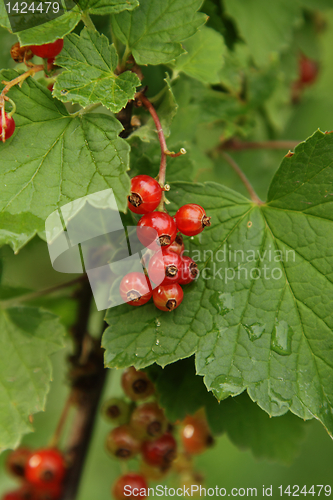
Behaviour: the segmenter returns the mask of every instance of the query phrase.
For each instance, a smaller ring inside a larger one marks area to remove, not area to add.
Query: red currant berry
[[[6,113],[5,114],[5,121],[6,125],[5,130],[5,140],[9,139],[13,134],[15,130],[15,122],[13,118],[11,117]],[[2,127],[2,123],[1,112],[0,115],[0,137],[1,137],[3,129]]]
[[[172,244],[167,247],[168,250],[175,253],[179,255],[182,255],[184,251],[185,248],[182,236],[179,234],[177,234],[176,238]]]
[[[144,274],[139,272],[133,272],[126,275],[122,280],[119,288],[121,297],[123,301],[129,303],[130,305],[137,306],[143,305],[149,301],[152,295],[152,291],[148,280]]]
[[[123,459],[127,459],[131,458],[139,453],[140,449],[141,443],[137,438],[134,430],[130,426],[125,424],[118,427],[114,429],[108,434],[106,442],[106,448],[110,453],[118,458]]]
[[[45,59],[46,58],[48,59],[56,57],[62,50],[63,49],[64,41],[63,39],[57,39],[55,42],[42,45],[34,45],[30,46],[30,50],[34,53],[33,54],[37,56]]]
[[[35,490],[34,491],[34,498],[31,500],[57,500],[61,497],[63,490],[62,486],[59,484],[55,484],[55,485],[47,487],[39,488]]]
[[[47,86],[47,89],[51,92],[53,92],[54,86],[54,84],[51,84]]]
[[[20,488],[6,493],[2,498],[2,500],[36,500],[36,497],[35,492],[32,485],[27,484],[23,484]]]
[[[206,212],[200,205],[194,204],[188,204],[179,208],[175,216],[177,227],[182,234],[189,236],[193,236],[198,234],[202,232],[204,228],[211,225],[210,218],[206,216]]]
[[[139,497],[140,498],[146,498],[147,495],[148,485],[145,479],[142,475],[135,473],[129,473],[120,477],[115,483],[112,490],[113,495],[116,500],[124,500],[129,499],[134,500]]]
[[[158,182],[150,176],[146,175],[138,175],[131,180],[131,194],[128,198],[128,206],[131,211],[138,214],[146,214],[156,209],[160,202],[162,197],[162,189]]]
[[[163,311],[171,311],[177,308],[181,303],[183,299],[183,291],[179,284],[177,283],[170,285],[160,286],[154,289],[153,294],[153,299],[155,306],[159,309]]]
[[[167,431],[168,423],[163,411],[156,402],[149,402],[139,406],[134,410],[132,414],[130,423],[131,427],[135,430],[137,435],[142,439],[157,438],[161,436]]]
[[[6,461],[6,467],[9,473],[14,476],[18,477],[23,478],[25,474],[25,468],[28,461],[32,453],[30,449],[22,447],[14,451],[9,454]]]
[[[148,270],[149,278],[157,285],[169,285],[178,282],[180,277],[180,272],[182,264],[181,257],[177,254],[173,252],[169,252],[168,247],[167,249],[163,249],[152,257],[149,263]]]
[[[192,454],[199,454],[203,452],[214,443],[214,440],[209,429],[206,419],[197,414],[193,416],[188,416],[184,419],[183,423],[183,427],[181,433],[181,437],[184,449],[187,453]]]
[[[122,387],[126,395],[133,401],[143,400],[152,395],[155,391],[154,385],[150,380],[145,372],[138,371],[132,366],[125,370],[122,375],[121,382]]]
[[[64,458],[61,452],[56,449],[41,449],[32,453],[26,465],[25,472],[25,477],[27,481],[38,488],[49,487],[60,484],[64,478],[66,470],[66,466]]]
[[[102,407],[102,414],[106,420],[114,424],[121,425],[129,422],[132,406],[132,405],[128,403],[124,400],[120,398],[111,398],[104,403]]]
[[[153,229],[156,231],[159,242],[162,247],[169,245],[175,240],[177,233],[176,223],[173,218],[169,215],[163,212],[152,212],[144,215],[139,221],[137,227],[137,234],[139,239],[143,245],[148,246],[154,241],[143,229]]]
[[[303,55],[300,57],[299,64],[299,79],[302,84],[310,84],[314,83],[318,75],[318,66],[317,62],[310,59]]]
[[[174,438],[171,434],[167,433],[159,438],[153,441],[145,441],[142,446],[142,454],[144,461],[150,465],[160,467],[168,467],[171,463],[176,457],[177,453],[177,444]]]
[[[182,259],[182,263],[180,271],[180,278],[178,282],[179,284],[183,285],[188,284],[195,280],[199,273],[197,264],[189,257],[185,255]]]

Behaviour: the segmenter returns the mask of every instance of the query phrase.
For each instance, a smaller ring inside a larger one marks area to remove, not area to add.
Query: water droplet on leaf
[[[242,325],[247,333],[251,341],[254,341],[260,338],[264,332],[266,325],[258,322],[256,322],[250,325],[242,324]]]
[[[271,343],[271,349],[275,351],[277,354],[284,355],[290,355],[292,351],[291,350],[291,338],[293,334],[293,331],[286,321],[276,321],[272,334]]]

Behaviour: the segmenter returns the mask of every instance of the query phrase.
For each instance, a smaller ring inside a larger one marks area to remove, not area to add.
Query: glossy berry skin
[[[193,236],[198,234],[202,232],[205,227],[211,225],[210,218],[206,216],[206,212],[200,205],[194,204],[188,204],[179,208],[176,213],[175,218],[178,230],[183,234],[189,236]]]
[[[24,478],[26,465],[32,453],[29,448],[22,447],[15,450],[8,455],[6,462],[6,467],[9,473],[15,477]]]
[[[157,285],[169,285],[178,282],[180,277],[180,272],[182,264],[181,257],[174,252],[170,252],[167,247],[166,249],[162,249],[162,251],[155,254],[151,259],[148,266],[148,273],[150,280],[154,282]]]
[[[182,428],[181,433],[181,438],[184,449],[187,453],[192,454],[198,454],[202,453],[207,450],[208,447],[212,446],[214,440],[211,434],[207,423],[205,418],[196,415],[192,416],[188,416],[184,419]]]
[[[161,187],[157,181],[151,177],[147,175],[139,175],[131,179],[131,194],[128,198],[128,208],[133,212],[137,214],[146,214],[155,210],[159,204],[161,200],[163,192]]]
[[[141,498],[141,499],[146,498],[146,494],[148,487],[148,485],[143,475],[132,472],[119,477],[113,486],[112,491],[113,495],[116,500],[134,499]]]
[[[41,449],[33,452],[30,457],[26,465],[25,472],[25,477],[28,482],[38,488],[52,487],[61,483],[64,478],[66,470],[66,466],[64,458],[61,452],[56,449],[50,449]]]
[[[170,285],[160,286],[154,289],[153,294],[153,299],[155,306],[159,309],[163,311],[171,311],[177,308],[181,303],[183,299],[183,293],[182,289],[178,283]]]
[[[140,306],[148,302],[152,296],[152,291],[149,283],[146,277],[143,273],[137,272],[133,272],[126,275],[122,280],[119,287],[120,294],[123,301],[131,305],[136,306]]]
[[[15,122],[13,118],[11,117],[6,113],[5,114],[5,120],[6,124],[5,133],[5,140],[9,139],[14,133],[15,129]],[[1,138],[2,130],[2,122],[1,113],[0,115],[0,136]]]
[[[161,436],[167,431],[168,423],[163,411],[156,402],[148,402],[150,403],[145,403],[139,406],[133,411],[130,422],[131,427],[135,430],[136,435],[142,439],[148,439],[157,438]]]
[[[63,47],[64,43],[64,39],[57,39],[55,42],[47,44],[41,45],[32,45],[31,44],[30,49],[33,53],[35,55],[44,59],[48,59],[56,57],[61,51]]]
[[[141,445],[140,440],[136,438],[135,432],[130,426],[125,424],[115,428],[108,434],[106,442],[106,447],[109,452],[116,457],[122,459],[126,460],[131,458],[139,453]]]
[[[148,246],[154,242],[155,238],[155,233],[152,237],[139,230],[145,228],[151,228],[156,231],[160,246],[164,247],[169,245],[175,240],[177,233],[177,229],[176,224],[173,218],[169,215],[163,212],[159,212],[155,211],[144,215],[139,221],[137,227],[137,234],[139,239],[143,245]]]
[[[181,267],[180,272],[180,277],[178,283],[182,285],[188,284],[195,280],[198,275],[198,269],[197,265],[190,257],[186,256],[185,255],[182,259]]]
[[[308,85],[314,83],[318,75],[318,65],[316,61],[310,59],[303,55],[300,57],[299,64],[299,80],[302,84],[306,84]]]
[[[170,466],[171,462],[176,458],[177,454],[177,444],[174,438],[171,434],[167,433],[159,438],[153,441],[145,441],[142,446],[142,455],[145,462],[152,466],[161,467],[166,467]]]
[[[177,234],[177,235],[173,243],[166,248],[171,252],[173,252],[181,256],[182,256],[183,253],[185,249],[185,246],[181,234]]]
[[[133,401],[138,401],[143,400],[154,394],[155,390],[153,383],[151,382],[146,373],[141,371],[137,371],[134,367],[130,367],[124,371],[122,375],[121,382],[122,387],[126,395]]]
[[[121,425],[129,422],[130,418],[131,410],[131,404],[129,404],[124,400],[120,398],[111,398],[104,403],[102,407],[102,414],[107,421],[117,425]]]

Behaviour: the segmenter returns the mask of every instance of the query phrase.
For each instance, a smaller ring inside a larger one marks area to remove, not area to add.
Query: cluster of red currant
[[[178,446],[175,437],[176,426],[169,423],[164,412],[153,398],[155,391],[153,384],[145,373],[131,367],[123,373],[121,382],[124,392],[128,399],[118,398],[113,398],[105,402],[102,409],[103,414],[108,421],[117,425],[108,435],[106,441],[106,447],[109,453],[124,461],[141,454],[141,459],[139,472],[130,472],[123,475],[113,485],[112,491],[116,500],[122,500],[126,498],[134,499],[138,496],[144,499],[147,495],[148,486],[147,481],[160,479],[170,471],[182,474],[180,483],[190,485],[198,481],[198,476],[193,473],[192,455],[204,452],[214,442],[203,414],[189,416],[181,423],[180,434],[183,450],[177,453]],[[142,401],[151,398],[147,403]]]
[[[64,43],[64,39],[57,39],[55,42],[42,45],[34,45],[22,47],[18,42],[13,45],[11,49],[11,56],[14,61],[18,63],[25,62],[31,59],[35,55],[47,60],[48,67],[52,66],[55,58],[62,50]],[[15,122],[11,114],[5,113],[5,140],[9,139],[14,134],[15,128]],[[0,118],[0,136],[1,136],[3,128],[2,120]],[[51,84],[48,88],[51,90]]]
[[[66,471],[66,464],[62,453],[57,448],[48,448],[32,451],[28,448],[21,447],[9,454],[6,464],[8,472],[13,476],[20,480],[21,484],[19,488],[4,495],[2,500],[56,500],[60,498],[62,491],[62,486]]]
[[[158,181],[147,175],[138,175],[131,180],[131,193],[128,199],[128,207],[134,213],[143,215],[138,223],[138,237],[142,244],[148,246],[151,241],[145,230],[154,230],[157,235],[158,245],[161,250],[151,257],[148,266],[148,275],[152,282],[159,285],[153,291],[148,279],[144,273],[134,272],[127,274],[120,283],[120,293],[123,300],[134,306],[139,306],[148,302],[152,297],[156,307],[163,311],[171,311],[178,307],[183,299],[183,291],[180,285],[190,284],[198,275],[197,264],[189,257],[183,255],[184,245],[182,237],[177,231],[187,236],[193,236],[201,233],[206,226],[210,226],[210,219],[200,205],[194,204],[188,204],[179,208],[174,217],[162,211],[154,211],[160,204],[163,194],[163,190]]]

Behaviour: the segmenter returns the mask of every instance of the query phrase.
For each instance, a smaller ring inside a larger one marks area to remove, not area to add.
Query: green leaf
[[[169,62],[184,52],[180,43],[194,34],[199,27],[205,22],[206,17],[203,13],[196,13],[202,4],[202,0],[166,0],[162,2],[157,2],[154,0],[141,0],[139,7],[132,12],[123,12],[112,17],[112,24],[115,36],[129,48],[138,64],[152,64],[154,65]]]
[[[208,393],[201,376],[196,376],[193,358],[189,358],[169,365],[162,370],[155,365],[148,369],[149,376],[153,379],[156,386],[160,406],[164,408],[168,419],[173,422],[184,419],[187,414],[191,415],[204,406],[210,429],[214,435],[226,432],[233,443],[241,449],[250,449],[256,458],[273,460],[283,463],[291,463],[300,451],[300,447],[305,435],[306,424],[289,412],[278,418],[271,418],[252,401],[245,392],[239,396],[218,402],[211,393]]]
[[[210,28],[203,26],[200,30],[182,44],[187,53],[180,55],[172,66],[175,72],[182,72],[205,83],[215,84],[220,82],[219,73],[223,65],[223,57],[225,50],[224,40],[221,34]]]
[[[103,343],[106,350],[106,362],[108,366],[147,366],[155,362],[163,366],[196,353],[196,373],[205,376],[205,385],[221,400],[231,395],[241,394],[246,387],[251,398],[270,415],[282,415],[289,410],[304,419],[318,418],[332,436],[333,429],[333,313],[331,305],[333,300],[333,203],[332,198],[333,170],[332,166],[333,134],[324,134],[319,131],[295,149],[295,154],[285,158],[271,185],[267,203],[261,206],[256,205],[232,191],[213,183],[204,184],[174,183],[167,197],[174,202],[170,207],[171,214],[182,204],[193,202],[203,205],[212,219],[212,226],[186,244],[201,270],[201,275],[197,282],[185,288],[183,304],[171,314],[162,313],[149,304],[137,310],[126,305],[108,311],[107,320],[111,326],[105,332]]]
[[[60,17],[38,26],[27,29],[16,33],[22,46],[29,45],[40,45],[53,42],[59,38],[63,38],[74,29],[81,19],[81,13],[79,12],[77,6],[75,8],[67,12]]]
[[[72,34],[65,39],[64,47],[57,60],[57,64],[67,69],[57,79],[54,90],[54,95],[64,102],[76,102],[84,107],[94,103],[101,103],[115,113],[121,110],[134,96],[136,88],[141,82],[134,72],[127,71],[117,76],[114,72],[118,63],[118,57],[114,45],[110,45],[108,39],[96,31],[91,31],[85,28],[80,35]]]
[[[79,4],[83,11],[90,13],[88,14],[99,15],[115,14],[126,10],[131,10],[137,7],[139,4],[138,0],[79,0],[78,4]]]
[[[241,35],[248,45],[256,64],[263,65],[269,62],[270,56],[275,52],[285,51],[292,42],[292,34],[294,26],[301,22],[301,10],[298,3],[287,0],[277,0],[271,3],[267,3],[266,0],[249,0],[245,3],[241,0],[224,0],[224,4],[227,12],[233,19],[238,27]]]
[[[16,447],[25,433],[33,431],[28,416],[45,409],[46,398],[52,377],[52,369],[49,356],[63,346],[64,328],[60,325],[57,316],[37,308],[23,306],[0,310],[0,347],[0,450]]]
[[[80,114],[76,116],[70,116],[62,103],[52,97],[51,93],[30,78],[20,87],[13,87],[8,95],[17,103],[17,112],[15,118],[17,129],[13,137],[1,145],[1,163],[0,182],[3,187],[0,194],[0,242],[10,243],[14,250],[18,251],[35,233],[44,231],[45,219],[56,209],[72,200],[112,187],[120,210],[126,210],[126,199],[130,186],[130,181],[127,174],[129,159],[129,145],[117,135],[122,129],[120,122],[111,116],[103,114]],[[15,71],[5,71],[0,74],[1,79],[9,80],[18,75]]]
[[[0,26],[1,26],[5,28],[10,29],[10,24],[6,10],[5,6],[5,2],[0,2]]]
[[[170,136],[170,126],[177,112],[178,106],[175,100],[171,86],[170,78],[167,75],[165,79],[166,85],[160,94],[156,102],[154,100],[154,106],[157,112],[165,137]],[[141,116],[143,120],[146,118],[146,123],[145,123],[131,134],[130,138],[139,137],[144,142],[158,141],[158,137],[155,124],[153,120],[146,110]]]

